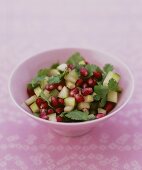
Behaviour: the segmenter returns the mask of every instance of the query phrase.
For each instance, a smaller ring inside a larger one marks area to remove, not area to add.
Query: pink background
[[[142,95],[141,91],[142,87],[142,59],[142,9],[142,1],[140,0],[58,0],[11,0],[1,1],[0,10],[0,66],[0,98],[1,96],[0,105],[0,170],[91,170],[142,170]],[[129,104],[119,113],[105,123],[100,125],[90,133],[82,137],[70,138],[64,137],[57,135],[20,112],[15,106],[10,99],[7,87],[9,76],[11,72],[20,61],[27,57],[46,50],[61,47],[80,47],[100,49],[120,57],[131,69],[135,78],[135,92]]]

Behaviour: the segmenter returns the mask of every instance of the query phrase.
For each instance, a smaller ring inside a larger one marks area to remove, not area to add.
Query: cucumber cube
[[[31,105],[30,104],[30,109],[31,109],[33,113],[39,112],[39,108],[35,102]]]
[[[34,93],[35,93],[37,97],[39,97],[42,90],[39,86],[34,89]]]
[[[56,113],[51,113],[53,114],[48,115],[49,119],[49,121],[57,122],[55,121],[57,121],[56,117]]]
[[[29,105],[30,105],[36,101],[37,97],[38,96],[34,95],[32,96],[25,101],[26,104]]]
[[[107,96],[107,101],[114,102],[112,103],[117,103],[118,99],[118,93],[114,91],[110,91]]]

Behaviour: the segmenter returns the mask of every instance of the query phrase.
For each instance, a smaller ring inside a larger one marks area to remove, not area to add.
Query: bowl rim
[[[111,117],[121,110],[127,104],[131,98],[133,94],[134,90],[134,78],[132,73],[128,66],[122,61],[117,57],[113,57],[116,56],[104,51],[100,50],[87,48],[83,48],[71,47],[72,48],[64,47],[66,48],[61,48],[51,49],[41,52],[30,57],[24,59],[20,62],[17,65],[13,70],[10,76],[8,84],[8,89],[10,96],[12,100],[18,108],[32,118],[38,121],[40,121],[49,124],[65,126],[74,126],[87,125],[95,123],[100,122]],[[49,52],[56,51],[61,51],[64,50],[73,50],[77,51],[82,50],[96,52],[106,56],[113,59],[114,60],[120,63],[124,66],[127,70],[131,78],[131,84],[132,82],[131,89],[131,90],[126,100],[119,108],[114,111],[110,112],[111,113],[99,119],[92,120],[81,122],[75,122],[71,123],[63,122],[54,122],[45,120],[37,117],[33,115],[27,111],[23,109],[22,104],[21,105],[21,106],[18,104],[12,94],[12,89],[11,91],[12,83],[12,79],[17,70],[19,69],[21,65],[25,63],[27,61],[35,57],[45,54]]]

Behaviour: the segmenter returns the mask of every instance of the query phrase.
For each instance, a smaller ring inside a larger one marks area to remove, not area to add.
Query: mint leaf
[[[49,77],[48,82],[50,84],[59,83],[61,80],[61,76],[59,75],[60,76],[55,76]]]
[[[45,95],[43,91],[40,93],[40,97],[46,101],[51,108],[53,108],[50,104],[49,98]]]
[[[79,54],[81,53],[76,52],[78,53],[75,53],[68,59],[66,63],[69,64],[77,65],[80,61],[84,60],[84,58]]]
[[[32,81],[28,84],[31,84],[31,87],[34,88],[38,86],[43,79],[44,81],[45,76],[36,76],[36,77],[32,79]]]
[[[65,115],[66,117],[71,119],[74,120],[78,120],[83,121],[88,120],[88,113],[87,112],[77,111],[79,110],[75,110],[70,112],[69,112]]]
[[[88,77],[92,76],[94,71],[101,71],[101,69],[97,66],[93,64],[88,64],[84,67],[87,69],[89,73]]]
[[[118,89],[118,84],[113,78],[109,80],[108,86],[109,90],[114,91],[118,91],[119,87]]]
[[[106,103],[107,99],[107,97],[105,96],[101,99],[100,103],[100,107],[104,107]]]
[[[59,65],[61,63],[58,62],[54,64],[49,68],[52,69],[56,69]]]
[[[99,101],[101,99],[99,95],[95,95],[94,98],[94,100]]]
[[[46,76],[47,76],[48,73],[50,69],[46,68],[44,69],[40,69],[37,74],[37,77]]]
[[[99,96],[102,98],[106,96],[108,92],[108,88],[106,86],[100,85],[96,85],[94,88],[94,92]]]
[[[108,73],[109,71],[113,71],[113,65],[109,64],[106,64],[103,68],[104,72]]]

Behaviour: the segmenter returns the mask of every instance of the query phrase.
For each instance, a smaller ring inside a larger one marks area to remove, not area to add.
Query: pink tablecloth
[[[71,1],[63,0],[58,1],[52,0],[29,0],[14,0],[12,1],[5,1],[1,2],[0,19],[1,23],[0,30],[0,109],[0,170],[91,170],[142,170],[142,89],[142,35],[142,12],[141,8],[142,4],[142,0],[99,0],[101,1],[93,0],[69,0]],[[9,76],[13,68],[23,59],[39,52],[53,48],[59,48],[61,47],[86,47],[104,50],[120,58],[131,68],[135,78],[135,91],[131,100],[127,106],[115,116],[105,123],[100,125],[90,133],[82,137],[70,138],[57,135],[20,112],[15,106],[10,99],[7,87]]]

